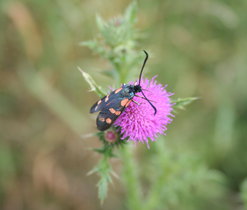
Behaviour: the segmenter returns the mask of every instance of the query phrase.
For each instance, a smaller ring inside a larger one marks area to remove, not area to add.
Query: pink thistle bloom
[[[170,98],[173,94],[166,91],[166,86],[156,83],[156,76],[149,81],[148,79],[141,79],[141,86],[145,95],[153,104],[156,107],[157,111],[156,115],[154,115],[154,110],[146,100],[138,97],[134,97],[133,100],[139,104],[132,102],[130,104],[124,111],[117,119],[114,124],[114,126],[119,126],[121,129],[122,139],[128,138],[130,141],[146,143],[148,145],[149,140],[153,141],[157,138],[159,134],[165,135],[165,131],[167,130],[167,125],[173,120],[169,117],[173,117],[172,112],[172,105]],[[136,95],[142,96],[141,92]],[[130,83],[133,84],[133,82]]]

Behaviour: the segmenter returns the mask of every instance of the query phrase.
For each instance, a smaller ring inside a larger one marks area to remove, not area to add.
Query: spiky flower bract
[[[130,141],[146,143],[148,145],[149,140],[153,141],[157,138],[159,134],[166,134],[164,133],[167,129],[167,125],[172,121],[171,117],[173,116],[171,113],[172,109],[172,105],[170,97],[173,94],[166,91],[166,87],[161,84],[157,83],[155,75],[151,80],[145,79],[141,79],[141,86],[143,91],[146,96],[153,104],[156,107],[157,111],[156,115],[154,115],[154,110],[146,100],[142,98],[138,97],[134,97],[133,100],[138,103],[131,102],[130,104],[124,111],[119,118],[115,121],[114,125],[120,127],[122,136],[122,140],[128,138]],[[143,97],[141,93],[135,94]],[[133,85],[133,82],[129,83]]]

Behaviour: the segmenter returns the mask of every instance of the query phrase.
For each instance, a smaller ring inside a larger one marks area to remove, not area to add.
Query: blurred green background
[[[70,0],[40,1],[24,0],[20,1],[2,0],[0,4],[0,151],[0,209],[125,209],[123,187],[120,180],[116,179],[110,189],[109,195],[103,206],[98,202],[96,184],[98,177],[86,175],[100,157],[88,149],[100,145],[96,138],[83,138],[88,134],[95,132],[95,118],[88,113],[89,108],[97,99],[96,95],[87,91],[88,87],[77,69],[78,66],[90,73],[101,86],[108,87],[113,83],[108,77],[102,77],[100,73],[112,66],[85,47],[79,47],[79,42],[91,39],[98,33],[95,21],[96,14],[100,14],[103,18],[108,19],[120,15],[130,2],[126,0],[107,1],[87,0]],[[242,184],[247,176],[247,90],[246,80],[247,76],[247,1],[243,0],[232,1],[228,0],[192,0],[188,1],[178,0],[159,0],[155,1],[143,0],[138,2],[138,20],[137,27],[143,36],[140,42],[140,50],[145,49],[150,53],[151,57],[147,66],[146,76],[151,77],[157,74],[159,82],[169,85],[168,90],[175,93],[175,97],[199,96],[200,100],[196,101],[185,110],[178,113],[167,131],[167,143],[172,150],[182,153],[188,153],[198,158],[210,168],[222,172],[226,179],[225,187],[227,192],[223,198],[223,203],[230,209],[243,209],[244,200],[247,204],[247,184]],[[150,151],[143,145],[138,146],[140,161],[152,150],[152,143]],[[120,175],[121,162],[117,159],[113,159],[114,170]]]

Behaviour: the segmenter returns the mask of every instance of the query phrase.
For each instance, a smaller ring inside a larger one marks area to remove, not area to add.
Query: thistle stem
[[[138,181],[137,168],[134,160],[133,153],[133,144],[127,144],[121,149],[122,154],[123,166],[123,176],[124,184],[126,189],[127,201],[128,209],[135,210],[137,210],[142,209],[141,204],[141,193],[139,179]]]
[[[166,154],[165,147],[163,139],[161,141],[157,141],[156,144],[152,145],[156,148],[157,154],[157,158],[155,159],[160,161],[159,163],[161,167],[162,168],[158,171],[160,172],[157,176],[156,180],[152,182],[152,187],[151,185],[150,191],[146,200],[145,207],[142,209],[147,210],[152,209],[156,209],[162,204],[161,196],[162,189],[165,187],[167,179],[164,173],[167,170],[163,170],[163,167],[167,167],[165,166],[166,162],[164,160],[164,154]],[[166,209],[164,206],[164,210]]]

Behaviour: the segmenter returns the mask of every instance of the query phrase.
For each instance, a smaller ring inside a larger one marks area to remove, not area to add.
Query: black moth
[[[98,101],[91,107],[90,112],[91,113],[97,112],[100,111],[100,112],[97,117],[96,121],[97,127],[100,131],[103,131],[109,128],[121,114],[125,108],[129,105],[132,100],[134,96],[141,97],[134,94],[141,92],[143,96],[142,98],[148,101],[148,102],[152,107],[154,109],[154,113],[155,115],[157,111],[155,107],[147,98],[143,92],[140,83],[143,70],[146,63],[148,59],[148,54],[144,49],[144,52],[146,56],[141,69],[139,77],[139,83],[136,85],[127,85],[125,84],[121,87],[113,91],[109,94]]]

